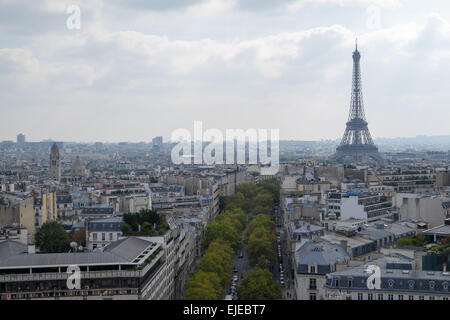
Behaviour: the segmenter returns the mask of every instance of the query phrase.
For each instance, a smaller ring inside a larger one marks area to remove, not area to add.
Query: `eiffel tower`
[[[368,127],[368,123],[365,117],[362,93],[361,79],[360,62],[361,56],[356,43],[356,48],[353,54],[353,65],[352,88],[349,118],[346,124],[346,129],[340,145],[337,147],[334,159],[339,162],[382,162],[382,159],[371,137]]]

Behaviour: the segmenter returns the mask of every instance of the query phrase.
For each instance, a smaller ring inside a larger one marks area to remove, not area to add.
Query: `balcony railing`
[[[63,290],[53,290],[33,291],[13,292],[0,294],[0,300],[13,300],[36,299],[73,299],[78,297],[80,298],[98,296],[109,297],[117,295],[138,295],[140,291],[136,288],[109,288],[107,289],[101,289]]]

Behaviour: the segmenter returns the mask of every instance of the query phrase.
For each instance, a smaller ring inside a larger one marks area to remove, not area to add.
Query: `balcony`
[[[0,300],[7,300],[50,299],[75,299],[78,297],[81,299],[89,299],[89,297],[110,297],[118,295],[134,295],[138,296],[139,290],[135,288],[109,288],[105,289],[96,289],[74,290],[46,290],[40,291],[18,292],[13,292],[0,294]]]

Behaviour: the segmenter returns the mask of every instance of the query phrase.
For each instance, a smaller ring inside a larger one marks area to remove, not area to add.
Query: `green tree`
[[[121,230],[124,235],[128,235],[131,231],[131,228],[129,224],[125,223],[122,226]]]
[[[268,208],[271,210],[273,209],[274,203],[273,196],[269,193],[258,193],[252,200],[252,207],[259,207],[257,206]]]
[[[242,285],[237,288],[238,296],[240,300],[274,300],[281,299],[282,295],[280,287],[272,278],[271,272],[266,269],[258,268],[250,270],[246,278],[243,280]]]
[[[232,273],[232,269],[234,253],[231,247],[226,243],[222,240],[216,240],[211,242],[207,250],[203,256],[200,262],[200,270],[207,272],[213,272],[217,274],[221,279],[221,284],[224,289],[228,283]]]
[[[400,246],[410,246],[421,247],[425,245],[426,243],[424,234],[418,234],[411,236],[407,237],[403,237],[397,240],[397,245]]]
[[[39,230],[35,235],[35,241],[41,252],[48,253],[58,253],[67,251],[70,247],[70,237],[61,224],[55,221],[50,221],[44,223]]]
[[[255,184],[251,183],[245,183],[238,186],[236,191],[242,193],[245,199],[251,199],[257,195],[257,188]]]
[[[271,236],[271,241],[275,241],[276,236],[275,235],[276,230],[276,226],[274,222],[272,220],[270,216],[264,214],[260,214],[256,216],[250,221],[250,222],[245,232],[245,238],[248,239],[255,229],[256,229],[262,226],[263,227],[267,230],[269,231],[269,235]]]
[[[249,263],[252,267],[258,265],[261,267],[267,267],[267,263],[274,259],[274,246],[271,240],[270,232],[262,226],[260,226],[253,231],[250,236],[248,242],[246,249],[247,253],[249,257]]]
[[[236,208],[240,208],[246,212],[248,211],[250,205],[248,201],[241,192],[237,192],[230,196],[226,199],[225,210],[228,210]]]
[[[222,287],[220,281],[220,277],[216,273],[212,272],[205,272],[200,270],[195,273],[187,280],[186,287],[186,293],[184,297],[185,300],[217,300],[222,299],[225,295],[225,291]]]
[[[231,223],[224,221],[220,223],[215,221],[213,221],[207,228],[205,233],[204,248],[208,248],[209,244],[213,241],[217,239],[222,239],[231,245],[234,251],[236,251],[240,249],[242,245],[242,239],[239,233]]]

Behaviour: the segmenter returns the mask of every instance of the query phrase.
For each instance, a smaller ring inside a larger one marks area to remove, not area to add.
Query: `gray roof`
[[[95,214],[112,214],[114,213],[114,209],[109,207],[92,207],[90,208],[83,208],[81,212],[82,215]]]
[[[77,265],[96,265],[115,264],[119,263],[126,264],[130,264],[148,247],[152,246],[154,242],[134,237],[128,237],[112,243],[99,252],[54,253],[40,253],[30,254],[19,252],[16,247],[14,255],[8,255],[8,251],[0,249],[0,269],[5,268],[17,268],[62,266]],[[4,244],[1,242],[0,247]]]
[[[72,203],[72,196],[70,195],[57,195],[56,198],[56,203],[59,204],[67,204]]]
[[[12,240],[6,240],[1,242],[0,243],[0,260],[2,260],[6,259],[11,256],[20,254],[24,252],[27,252],[27,247],[26,245],[16,241]]]
[[[88,222],[88,231],[120,231],[124,223],[122,219],[123,218],[107,218],[105,219],[100,219],[92,220]]]
[[[301,225],[297,224],[293,221],[291,222],[290,223],[290,227],[293,233],[304,234],[308,234],[313,233],[319,231],[326,230],[326,228],[321,226],[314,225],[309,223],[304,223]]]
[[[426,231],[422,232],[427,235],[434,235],[434,234],[446,237],[449,236],[450,236],[450,224],[443,224],[445,225],[438,226],[434,228],[426,230]]]
[[[341,245],[323,241],[318,242],[313,240],[306,243],[295,252],[295,256],[297,265],[307,265],[313,263],[320,265],[328,266],[335,263],[346,260],[349,256],[345,249]]]
[[[132,261],[142,252],[153,243],[140,238],[134,237],[128,237],[123,239],[113,242],[104,248],[104,253],[111,253],[126,260]]]

